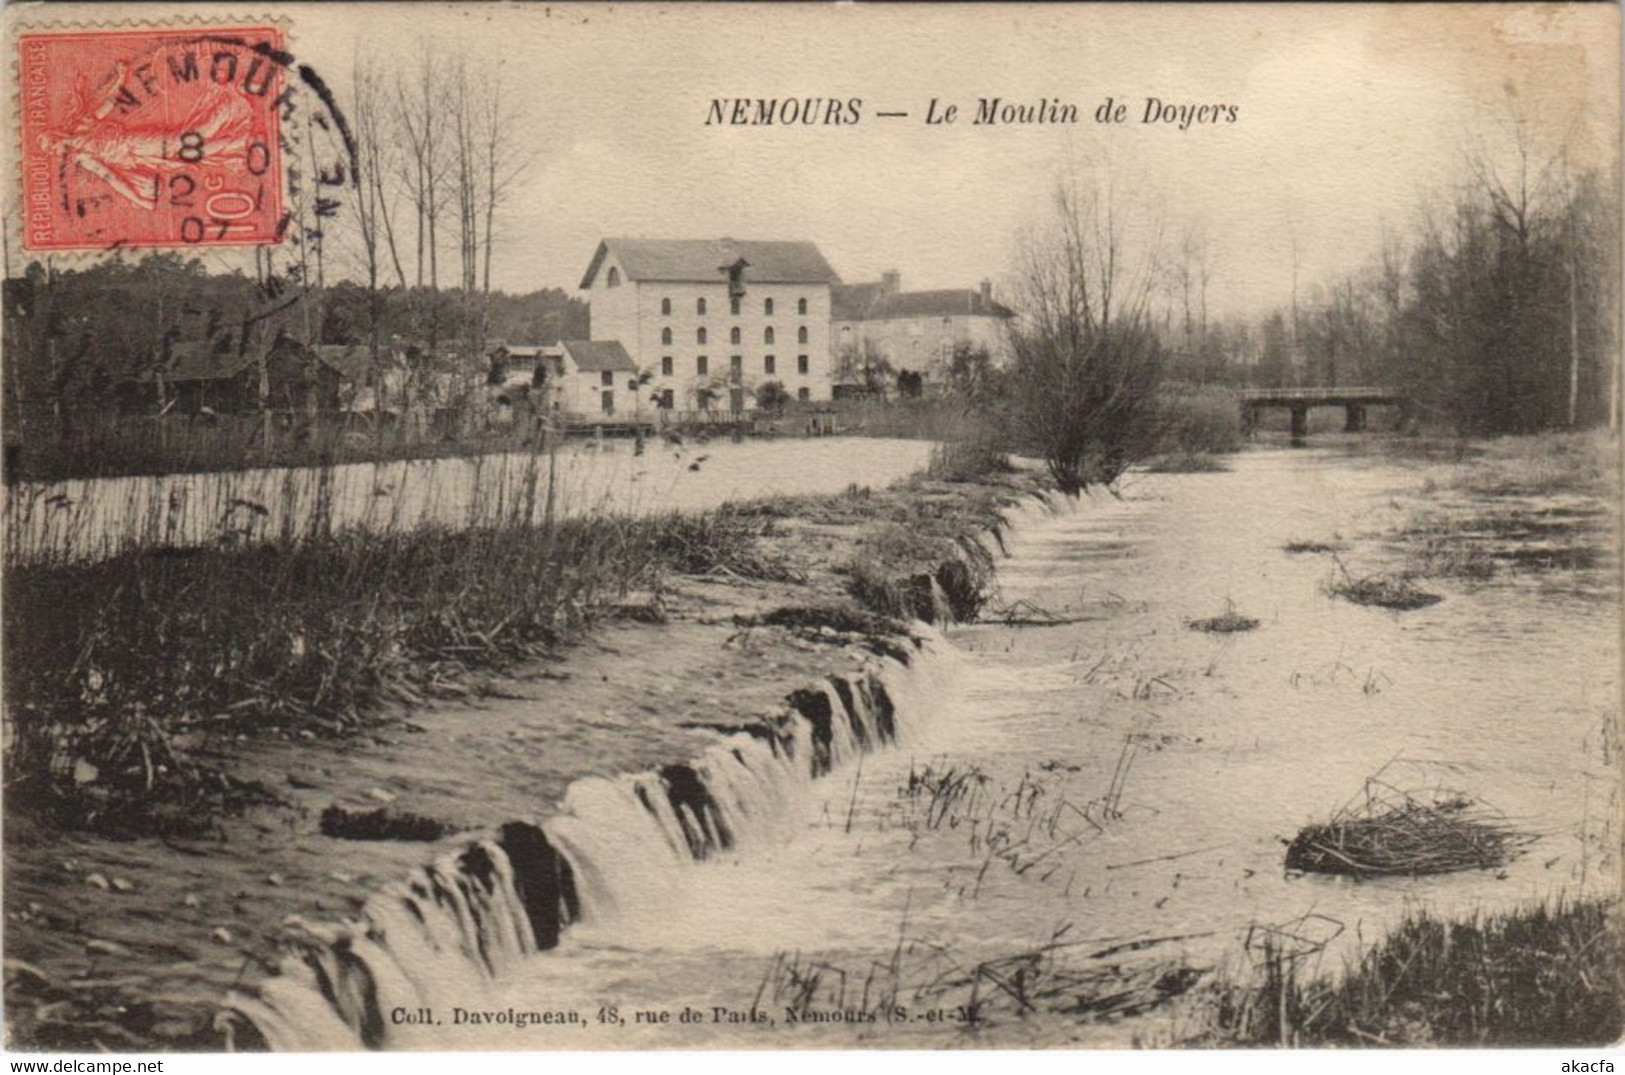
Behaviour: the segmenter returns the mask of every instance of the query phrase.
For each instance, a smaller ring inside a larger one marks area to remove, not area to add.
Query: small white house
[[[640,409],[638,368],[619,340],[593,341],[576,340],[559,342],[557,360],[544,376],[556,409],[591,420],[633,415]]]

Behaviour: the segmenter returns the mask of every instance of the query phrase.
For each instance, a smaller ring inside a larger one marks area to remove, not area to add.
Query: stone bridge
[[[1291,416],[1290,430],[1293,442],[1301,442],[1308,434],[1308,413],[1311,407],[1338,406],[1345,408],[1345,432],[1363,432],[1366,427],[1366,409],[1371,406],[1390,405],[1406,408],[1408,399],[1399,390],[1383,387],[1361,386],[1355,387],[1307,388],[1303,387],[1248,389],[1237,392],[1241,402],[1243,430],[1249,434],[1255,429],[1259,411],[1267,407],[1289,408]]]

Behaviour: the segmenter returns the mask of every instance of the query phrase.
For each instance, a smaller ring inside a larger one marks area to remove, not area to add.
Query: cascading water
[[[355,920],[331,926],[289,919],[298,952],[252,993],[233,994],[228,1003],[250,1019],[276,1050],[432,1047],[436,1030],[425,1014],[493,995],[493,986],[523,963],[556,946],[572,923],[618,929],[657,919],[661,901],[682,872],[732,849],[770,846],[798,823],[811,784],[872,752],[909,739],[911,715],[921,707],[905,703],[928,665],[940,670],[946,645],[928,629],[922,629],[906,662],[881,657],[859,673],[834,677],[791,694],[782,714],[728,735],[692,762],[668,765],[656,772],[582,779],[568,788],[559,813],[540,825],[520,821],[416,871],[402,883],[372,897]]]

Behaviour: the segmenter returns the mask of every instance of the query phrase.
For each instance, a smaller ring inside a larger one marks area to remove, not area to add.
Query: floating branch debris
[[[1291,842],[1284,857],[1287,869],[1354,876],[1411,875],[1498,868],[1517,856],[1535,837],[1517,832],[1504,817],[1479,800],[1449,789],[1405,790],[1381,778],[1382,773],[1367,779],[1362,795],[1333,815],[1327,823],[1305,826]]]
[[[1047,627],[1068,625],[1091,621],[1098,617],[1062,615],[1028,600],[1021,599],[1010,604],[992,610],[981,617],[981,622],[1013,627]]]

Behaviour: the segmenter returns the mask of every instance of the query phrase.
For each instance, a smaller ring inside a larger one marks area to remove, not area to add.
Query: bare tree
[[[1155,440],[1152,396],[1161,368],[1161,351],[1150,321],[1149,304],[1159,264],[1160,228],[1115,204],[1110,186],[1062,182],[1053,194],[1053,218],[1040,230],[1026,237],[1018,256],[1018,319],[1011,333],[1015,418],[1031,437],[1061,489],[1072,495],[1094,484],[1112,485],[1133,462],[1152,451]]]
[[[444,173],[447,166],[441,119],[444,110],[442,64],[432,49],[425,47],[416,72],[397,74],[395,85],[398,126],[405,139],[404,153],[399,175],[416,213],[416,285],[438,288],[438,245],[437,226],[444,209]]]

